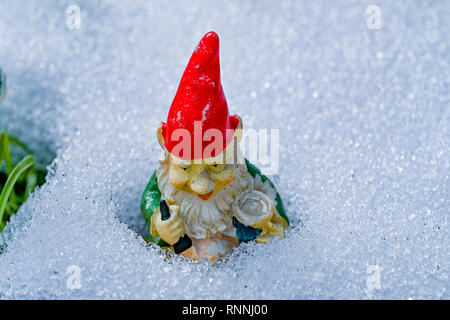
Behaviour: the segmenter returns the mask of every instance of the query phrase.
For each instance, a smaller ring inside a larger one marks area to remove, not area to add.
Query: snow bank
[[[7,252],[0,256],[0,298],[254,298],[449,298],[449,120],[450,41],[448,32],[450,9],[448,2],[376,1],[382,21],[380,29],[373,29],[369,1],[307,1],[301,2],[255,1],[242,4],[207,1],[185,2],[122,2],[59,1],[9,1],[0,12],[0,64],[8,78],[8,92],[0,111],[0,125],[29,143],[44,165],[52,162],[47,183],[34,193],[0,236]],[[156,124],[165,119],[182,72],[199,38],[211,29],[221,37],[222,82],[231,112],[242,115],[245,127],[280,129],[281,145],[280,174],[274,177],[293,223],[286,238],[264,245],[248,244],[240,247],[228,262],[213,266],[202,262],[194,264],[167,258],[159,248],[145,243],[140,235],[146,232],[139,208],[140,196],[157,162]],[[79,30],[73,17],[72,3],[78,4],[81,14]]]

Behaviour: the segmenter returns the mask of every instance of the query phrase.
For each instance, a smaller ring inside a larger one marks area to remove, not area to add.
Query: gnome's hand
[[[180,214],[180,207],[177,205],[169,205],[170,214],[171,214],[169,219],[163,221],[161,218],[161,214],[159,210],[154,214],[156,215],[155,220],[155,226],[156,230],[159,235],[163,240],[171,245],[176,244],[179,238],[185,234],[184,222]]]

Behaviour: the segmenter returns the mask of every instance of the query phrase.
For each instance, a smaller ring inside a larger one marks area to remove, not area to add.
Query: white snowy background
[[[33,194],[0,236],[5,251],[0,257],[0,298],[147,298],[154,299],[215,298],[256,299],[277,298],[352,298],[449,299],[450,134],[450,3],[446,1],[58,1],[0,1],[0,65],[7,76],[7,95],[0,109],[0,128],[5,128],[30,145],[43,165],[50,165],[46,184]],[[141,239],[146,230],[140,211],[140,196],[157,164],[158,146],[155,133],[158,122],[164,120],[190,55],[201,37],[211,29],[217,32],[221,40],[222,82],[231,112],[243,117],[245,128],[281,129],[280,172],[273,178],[285,202],[292,224],[285,239],[276,240],[267,245],[245,244],[226,262],[213,266],[203,262],[195,264],[176,259],[166,260],[163,251]],[[371,28],[366,10],[369,5],[379,6],[382,22],[380,30]],[[73,3],[81,9],[80,29],[73,29],[66,9]]]

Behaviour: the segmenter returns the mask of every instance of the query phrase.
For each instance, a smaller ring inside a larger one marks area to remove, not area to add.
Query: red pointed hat
[[[215,150],[211,156],[217,156],[223,151],[232,139],[232,135],[229,134],[230,130],[234,131],[237,127],[239,123],[239,119],[236,115],[230,116],[225,96],[222,87],[220,77],[219,44],[219,40],[218,35],[214,32],[209,32],[202,38],[191,57],[182,77],[176,94],[171,106],[168,114],[167,123],[162,123],[162,135],[164,139],[164,143],[168,151],[176,156],[185,160],[192,160],[202,158],[205,149],[211,142],[202,140],[200,153],[198,143],[194,147],[194,123],[196,123],[196,129],[200,123],[202,134],[209,129],[216,129],[222,133],[223,141],[220,142],[223,148]],[[173,154],[174,149],[184,138],[178,140],[171,135],[178,129],[183,129],[190,133],[191,152],[181,152],[187,154]],[[214,137],[211,141],[215,141]]]

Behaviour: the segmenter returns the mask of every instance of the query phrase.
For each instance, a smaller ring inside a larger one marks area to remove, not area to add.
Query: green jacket
[[[154,212],[159,206],[161,198],[161,193],[159,189],[155,170],[146,187],[143,193],[141,203],[141,211],[142,213],[148,228],[147,230],[150,230],[151,218]],[[246,159],[245,160],[248,171],[253,178],[258,174],[261,178],[262,182],[268,181],[269,185],[276,190],[275,186],[269,178],[262,174],[260,170],[252,164]],[[285,212],[281,198],[278,192],[276,194],[276,203],[277,201],[276,209],[279,215],[289,224],[289,220]],[[237,223],[238,233],[242,234],[251,232],[253,230],[261,230],[252,228],[249,226],[245,226],[238,222]],[[149,240],[163,247],[171,246],[158,237],[154,237],[149,234],[148,235]],[[259,235],[258,231],[256,235]],[[245,235],[240,237],[245,237]]]

